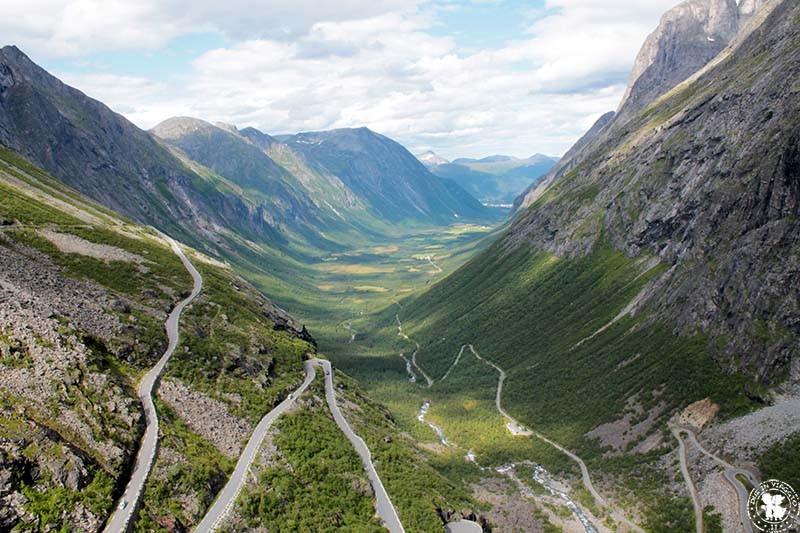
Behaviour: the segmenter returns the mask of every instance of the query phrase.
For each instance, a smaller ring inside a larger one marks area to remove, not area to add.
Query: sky
[[[145,130],[172,116],[188,116],[245,127],[251,126],[271,134],[365,126],[397,140],[416,154],[431,149],[447,159],[502,154],[527,157],[535,153],[562,155],[602,113],[615,109],[622,97],[636,53],[663,13],[679,0],[211,0],[4,0],[0,31],[5,44],[16,44],[39,64],[69,84],[98,99]]]

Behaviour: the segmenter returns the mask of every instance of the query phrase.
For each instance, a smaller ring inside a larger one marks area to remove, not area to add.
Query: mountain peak
[[[627,110],[635,111],[643,108],[702,68],[727,47],[737,35],[744,24],[764,4],[764,0],[703,0],[686,0],[665,13],[662,17],[657,28],[648,36],[635,61],[628,87],[619,108],[620,112]]]
[[[189,133],[200,131],[209,131],[215,128],[228,129],[219,127],[219,124],[215,125],[198,118],[181,116],[167,119],[163,121],[151,129],[152,133],[161,138],[167,140],[179,138]]]
[[[513,161],[517,159],[512,156],[502,155],[490,155],[479,160],[479,162],[489,163],[498,162],[502,162]]]
[[[450,160],[443,158],[434,152],[429,150],[423,153],[416,155],[417,159],[425,165],[430,167],[439,165],[448,164]]]
[[[240,133],[238,128],[235,125],[228,123],[218,121],[218,122],[213,123],[215,127],[225,130],[238,135]]]

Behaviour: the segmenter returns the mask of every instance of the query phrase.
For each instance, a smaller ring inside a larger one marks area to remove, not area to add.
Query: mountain
[[[217,241],[220,228],[266,240],[276,238],[268,212],[238,197],[231,186],[210,173],[190,168],[190,164],[177,158],[160,142],[99,102],[64,84],[36,65],[16,47],[6,46],[0,50],[0,143],[26,157],[64,182],[104,205],[139,222],[168,230],[190,242]]]
[[[572,146],[569,151],[551,167],[546,174],[539,179],[531,183],[514,199],[513,208],[516,211],[522,208],[526,208],[541,195],[558,175],[567,167],[568,167],[578,154],[604,130],[613,120],[616,114],[614,111],[602,115],[584,135]]]
[[[274,161],[260,148],[240,135],[235,127],[221,127],[196,119],[182,117],[165,120],[150,131],[159,138],[179,149],[190,159],[208,168],[237,186],[245,197],[263,206],[274,223],[290,223],[299,219],[314,223],[318,220],[317,206],[302,185],[289,172]]]
[[[477,218],[491,216],[490,212],[456,185],[434,175],[408,151],[393,140],[364,128],[316,132],[309,132],[281,138],[281,141],[303,156],[314,169],[337,176],[353,193],[367,202],[374,211],[387,220],[422,219],[450,221],[460,218]]]
[[[622,115],[629,109],[633,111],[639,110],[699,70],[720,54],[744,30],[751,19],[766,2],[762,0],[751,0],[738,2],[734,0],[687,0],[670,10],[662,17],[656,30],[648,36],[635,61],[628,87],[619,109]]]
[[[483,158],[479,160],[473,159],[457,159],[449,164],[442,164],[430,167],[431,172],[441,177],[451,179],[463,187],[471,194],[486,204],[509,204],[527,187],[536,182],[553,167],[558,159],[540,154],[536,154],[526,159],[519,159],[508,156],[496,155]]]
[[[663,15],[657,28],[649,35],[637,56],[625,94],[615,114],[605,114],[562,159],[556,167],[542,180],[541,185],[527,189],[514,202],[515,209],[528,206],[559,176],[570,170],[580,159],[583,153],[607,140],[615,130],[623,131],[628,120],[691,77],[696,76],[726,56],[731,48],[737,46],[767,17],[776,4],[775,0],[749,0],[737,2],[733,0],[686,0]]]
[[[146,425],[153,424],[140,402],[142,377],[157,364],[167,346],[168,317],[192,289],[193,279],[167,239],[151,228],[143,227],[76,192],[7,148],[0,147],[0,410],[0,531],[49,529],[94,532],[110,526],[108,516],[125,509],[121,497],[131,475]],[[179,342],[152,393],[158,415],[158,442],[147,478],[137,506],[135,529],[185,532],[196,527],[234,471],[237,460],[265,414],[289,398],[303,380],[304,360],[316,354],[316,342],[305,328],[226,265],[183,245],[182,251],[203,279],[202,289],[178,317]],[[297,524],[300,530],[321,531],[336,523],[340,528],[379,530],[370,484],[355,450],[331,417],[319,371],[307,394],[297,395],[291,412],[280,415],[267,439],[279,460],[269,466],[270,476],[247,476],[241,491],[248,501],[259,501],[279,477],[286,491],[276,505],[244,505],[234,518],[238,529],[249,529],[252,523]],[[336,393],[349,426],[367,443],[388,492],[404,496],[395,500],[407,528],[422,531],[441,530],[440,509],[476,509],[467,491],[439,474],[431,457],[395,423],[390,413],[337,368]],[[314,513],[306,512],[307,499],[314,498]]]
[[[101,531],[131,473],[145,426],[145,415],[136,389],[141,376],[156,364],[166,348],[165,321],[177,302],[189,295],[193,279],[167,242],[151,228],[140,226],[67,187],[15,153],[0,146],[0,354],[0,392],[0,531],[20,530],[41,523],[60,530]],[[173,354],[161,383],[157,404],[162,437],[138,517],[144,523],[170,516],[176,528],[190,527],[222,487],[256,422],[285,396],[285,388],[297,386],[303,379],[303,354],[315,352],[314,342],[302,326],[224,265],[186,247],[185,253],[205,279],[203,290],[180,317],[180,349]]]
[[[478,160],[477,163],[492,163],[503,162],[514,161],[517,159],[511,156],[501,155],[491,155],[493,156],[488,156]]]
[[[526,210],[522,211],[491,247],[419,297],[402,303],[403,332],[421,345],[415,359],[431,377],[447,375],[461,346],[471,343],[483,357],[505,371],[502,403],[510,414],[585,458],[590,468],[618,478],[605,489],[627,497],[637,492],[645,529],[682,530],[693,528],[691,514],[668,516],[671,509],[691,509],[664,485],[644,483],[641,474],[677,477],[675,439],[665,432],[668,421],[694,404],[710,407],[695,429],[738,464],[761,462],[766,455],[796,463],[797,426],[794,422],[775,436],[772,427],[784,427],[783,416],[767,404],[784,402],[784,392],[796,401],[800,369],[800,105],[795,82],[800,76],[799,3],[787,0],[771,4],[762,21],[691,78],[639,111],[629,108],[623,129],[600,123],[595,136]],[[497,375],[481,396],[475,375],[447,380],[447,393],[464,406],[475,395],[493,401]],[[754,420],[770,420],[749,436],[732,430]],[[394,309],[383,318],[393,327]],[[777,473],[794,479],[791,467]],[[616,441],[611,435],[636,435]]]
[[[441,157],[437,154],[432,151],[428,151],[423,153],[416,155],[417,159],[425,165],[425,166],[430,167],[450,163],[447,159]]]
[[[271,213],[282,221],[289,219],[303,219],[321,232],[328,230],[334,225],[350,222],[365,222],[362,217],[368,212],[378,219],[398,221],[403,217],[431,222],[488,215],[474,199],[453,184],[432,176],[396,142],[367,130],[347,130],[274,138],[251,127],[240,131],[232,126],[224,128],[196,119],[183,117],[168,119],[154,128],[153,133],[194,160],[240,187],[245,197],[252,201],[272,203]],[[308,148],[315,142],[326,143],[324,152]],[[388,183],[392,184],[393,190],[385,190]]]

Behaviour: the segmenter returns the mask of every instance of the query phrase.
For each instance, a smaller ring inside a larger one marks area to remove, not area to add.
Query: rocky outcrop
[[[616,114],[606,114],[568,151],[543,181],[533,184],[514,201],[514,210],[524,209],[531,205],[559,178],[574,168],[583,158],[599,148],[615,134],[625,134],[628,121],[659,98],[723,58],[742,42],[766,17],[779,2],[775,0],[743,0],[738,3],[734,0],[686,0],[663,15],[657,29],[649,35],[636,58],[627,89]]]
[[[159,389],[159,394],[172,409],[178,417],[185,421],[190,428],[204,438],[226,457],[235,458],[239,456],[242,447],[252,431],[252,425],[246,420],[233,416],[224,403],[198,391],[193,390],[178,380],[172,379],[166,379],[161,382]]]
[[[633,112],[639,110],[700,69],[724,49],[738,32],[740,25],[739,8],[735,0],[687,0],[670,10],[663,16],[657,29],[648,36],[635,61],[628,88],[620,106],[620,112]]]
[[[800,107],[794,82],[800,75],[800,43],[795,36],[800,7],[793,1],[784,1],[723,60],[643,113],[634,114],[623,128],[611,129],[594,142],[548,190],[548,197],[518,219],[507,242],[510,246],[533,245],[561,256],[582,256],[602,238],[630,256],[656,255],[668,268],[646,306],[653,316],[672,324],[681,334],[705,333],[711,338],[711,350],[726,369],[750,372],[765,382],[789,377],[800,354],[800,275]]]
[[[47,256],[30,248],[15,244],[0,234],[0,375],[0,398],[14,398],[12,405],[0,401],[0,471],[9,473],[0,476],[0,529],[9,529],[20,522],[35,521],[36,517],[28,513],[23,488],[32,487],[41,490],[59,487],[75,492],[82,489],[101,473],[118,476],[134,449],[141,418],[133,391],[102,369],[100,344],[107,350],[116,345],[119,355],[134,353],[133,339],[112,309],[120,306],[121,301],[96,284],[66,278]],[[79,504],[73,509],[65,509],[62,519],[71,524],[76,531],[95,531],[105,517]]]

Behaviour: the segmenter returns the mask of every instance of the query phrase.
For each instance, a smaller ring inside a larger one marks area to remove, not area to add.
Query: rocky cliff
[[[710,334],[714,353],[724,367],[753,373],[765,382],[798,375],[800,312],[798,307],[800,255],[798,216],[800,212],[800,112],[795,81],[800,75],[800,41],[797,30],[800,7],[793,1],[781,1],[765,21],[715,66],[637,114],[622,128],[608,131],[600,144],[591,145],[516,222],[507,241],[510,246],[536,246],[562,257],[582,256],[604,239],[631,257],[653,255],[669,268],[637,308],[645,307],[684,334],[703,332]]]
[[[686,0],[663,15],[658,26],[647,38],[636,58],[625,94],[615,114],[606,114],[574,145],[541,183],[526,190],[515,201],[515,209],[531,205],[553,182],[576,164],[585,154],[596,148],[614,132],[623,132],[629,119],[685,81],[697,76],[723,58],[742,43],[753,30],[758,27],[777,4],[778,0],[745,0],[738,3],[734,0]]]

